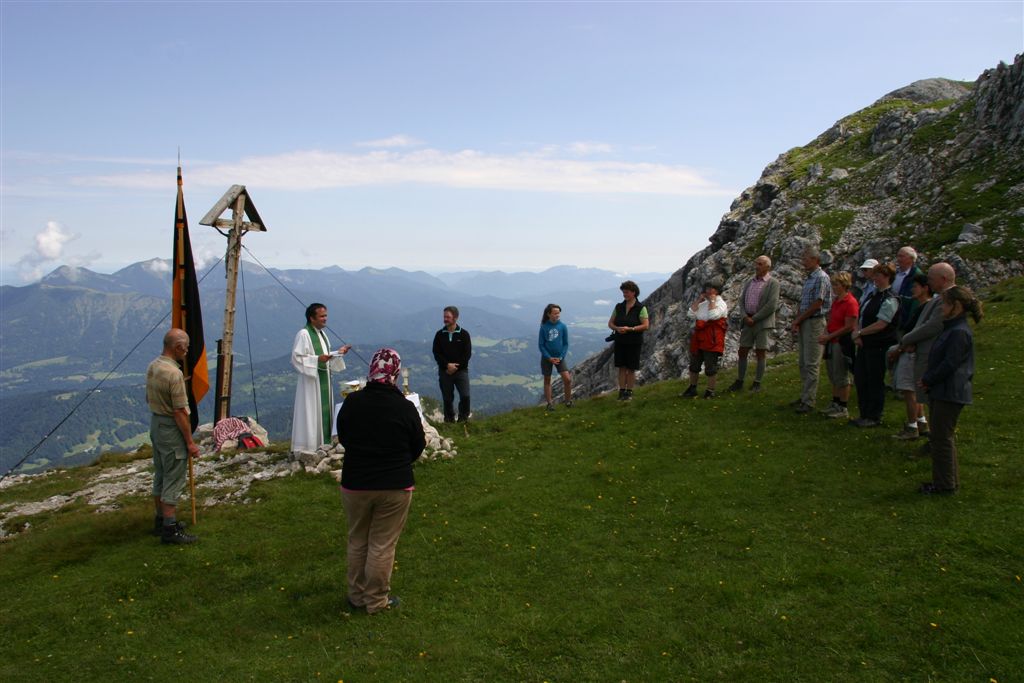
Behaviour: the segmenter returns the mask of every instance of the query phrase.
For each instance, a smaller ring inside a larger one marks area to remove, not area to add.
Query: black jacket
[[[972,384],[974,369],[973,334],[964,315],[950,320],[944,321],[944,329],[932,345],[929,353],[927,369],[922,378],[928,389],[929,398],[968,405],[972,402]]]
[[[626,300],[616,304],[614,311],[614,318],[613,325],[621,327],[637,327],[642,324],[641,313],[645,307],[645,303],[638,301],[635,302],[633,307],[626,312]],[[643,331],[634,331],[623,333],[615,333],[613,341],[617,344],[632,346],[642,344],[643,340]]]
[[[464,328],[458,327],[450,334],[446,328],[440,329],[435,335],[432,348],[433,355],[440,371],[444,372],[448,363],[458,363],[460,372],[468,370],[469,361],[472,354],[472,347],[470,335]]]
[[[860,310],[860,327],[865,328],[876,322],[883,302],[895,296],[889,287],[887,290],[873,292]],[[865,348],[882,348],[886,349],[897,341],[897,323],[899,319],[899,308],[891,321],[882,331],[860,337]]]
[[[337,415],[337,425],[339,440],[345,449],[341,483],[342,487],[354,490],[402,490],[414,485],[412,465],[425,449],[425,438],[419,414],[414,405],[406,399],[397,387],[378,383],[370,383],[363,389],[347,396]]]

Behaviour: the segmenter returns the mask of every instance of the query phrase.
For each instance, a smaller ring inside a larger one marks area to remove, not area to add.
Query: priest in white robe
[[[320,446],[330,442],[331,436],[332,413],[334,404],[331,372],[338,372],[346,368],[343,357],[351,348],[348,344],[332,352],[325,330],[327,322],[327,309],[322,303],[312,303],[306,310],[307,325],[298,331],[294,340],[291,357],[292,366],[299,373],[294,403],[291,448],[292,452],[314,451]]]

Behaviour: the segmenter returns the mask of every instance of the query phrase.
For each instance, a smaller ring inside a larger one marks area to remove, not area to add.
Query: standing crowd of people
[[[892,438],[904,441],[927,437],[920,451],[931,456],[933,467],[932,479],[919,487],[920,494],[947,495],[959,490],[955,429],[961,409],[971,403],[974,357],[972,333],[966,319],[982,320],[982,304],[968,288],[956,285],[955,269],[947,262],[933,263],[925,273],[917,264],[918,254],[910,245],[898,249],[894,265],[867,258],[858,268],[862,285],[858,290],[850,273],[837,272],[829,276],[822,267],[822,254],[810,247],[800,255],[805,274],[790,331],[794,335],[799,359],[800,394],[790,405],[799,415],[816,412],[820,370],[823,359],[831,388],[831,401],[820,413],[831,419],[845,418],[856,428],[881,427],[887,390],[886,374],[905,405],[906,420]],[[761,392],[771,331],[775,330],[781,285],[771,274],[772,260],[764,254],[754,260],[754,276],[743,285],[734,321],[740,326],[737,378],[726,390],[733,393],[745,389],[749,351],[754,348],[757,364],[750,392]],[[694,321],[689,341],[688,385],[679,397],[696,399],[701,368],[708,379],[703,399],[715,399],[717,377],[729,322],[729,306],[721,295],[722,283],[712,280],[702,284],[700,292],[687,308],[687,316]],[[640,362],[643,331],[649,328],[649,316],[635,283],[626,280],[621,286],[623,301],[616,306],[608,325],[611,329],[620,400],[630,400]],[[856,389],[856,417],[850,417],[851,390]]]
[[[816,411],[820,366],[824,359],[833,398],[821,413],[831,419],[847,418],[855,428],[872,428],[881,426],[887,390],[886,374],[905,405],[906,420],[893,438],[905,441],[928,437],[921,451],[932,456],[933,477],[917,489],[922,494],[950,495],[959,489],[955,428],[962,407],[971,403],[974,360],[972,332],[965,318],[981,321],[982,304],[968,288],[956,285],[955,269],[947,262],[934,263],[925,273],[917,266],[918,254],[907,245],[897,252],[895,265],[868,258],[859,268],[864,285],[856,297],[850,272],[825,273],[819,251],[807,248],[800,258],[806,275],[790,331],[796,337],[802,393],[790,405],[799,415]],[[743,287],[738,379],[729,387],[730,392],[743,389],[748,350],[767,348],[767,333],[759,337],[753,330],[758,321],[772,317],[778,304],[778,286],[771,288],[770,261],[765,255],[755,260],[755,276]],[[690,387],[681,395],[696,397],[696,373],[703,361],[710,381],[704,398],[713,398],[717,358],[708,363],[707,322],[725,316],[726,304],[717,302],[717,283],[708,283],[689,310],[697,319],[691,339]],[[759,356],[758,374],[750,390],[760,392],[763,370]],[[857,417],[850,416],[851,387],[856,390]]]

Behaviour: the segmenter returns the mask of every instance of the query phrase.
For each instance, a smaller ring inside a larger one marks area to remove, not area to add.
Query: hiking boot
[[[827,417],[833,412],[839,408],[839,405],[833,400],[823,409],[819,412],[823,415]]]
[[[164,526],[161,536],[161,544],[185,545],[194,543],[198,541],[198,537],[194,535],[186,533],[177,522],[174,526]]]
[[[803,398],[798,398],[788,404],[788,407],[795,408],[797,408],[805,404],[804,403],[802,399]]]
[[[154,536],[163,536],[163,517],[154,517],[154,528],[150,533]],[[187,527],[185,523],[179,520],[174,523],[175,525],[180,531],[184,532]]]
[[[850,417],[846,406],[841,406],[837,404],[832,411],[826,414],[826,417],[833,419],[846,418]]]
[[[749,390],[752,393],[760,393],[762,390],[762,384],[758,381],[754,381],[751,386]]]
[[[914,425],[904,425],[901,431],[891,437],[892,438],[903,441],[916,440],[919,436],[916,424]]]
[[[703,399],[712,399],[716,397],[716,392],[710,389],[708,389],[704,392]]]
[[[618,391],[618,396],[617,400],[621,401],[626,400],[625,398],[626,394],[626,390],[622,388],[621,387]]]
[[[744,381],[740,379],[736,379],[727,389],[727,392],[734,392],[743,390]]]
[[[555,411],[555,407],[553,403],[549,402],[548,402],[546,406],[546,410],[549,412],[553,412]]]
[[[918,421],[916,425],[918,434],[921,438],[927,438],[929,434],[929,423],[927,422]]]
[[[811,405],[801,402],[798,407],[795,408],[795,412],[798,414],[807,414],[813,412],[814,408]]]
[[[633,397],[633,390],[631,389],[626,389],[623,397],[622,400],[625,401],[631,401]]]
[[[861,418],[850,421],[850,424],[856,427],[861,428],[872,428],[880,426],[880,421],[869,418]]]
[[[571,408],[574,406],[574,402],[571,400],[567,400],[569,401],[565,401],[565,407],[567,408]]]
[[[687,398],[693,398],[697,396],[697,385],[690,385],[685,391],[680,393],[678,397]]]
[[[932,482],[923,482],[916,492],[925,495],[937,495],[941,496],[946,495],[955,495],[958,489],[956,488],[949,489],[939,488]]]

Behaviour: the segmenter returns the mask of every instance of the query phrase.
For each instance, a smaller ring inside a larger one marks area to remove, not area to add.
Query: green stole
[[[331,431],[331,411],[333,407],[329,405],[331,392],[329,371],[326,363],[317,362],[319,384],[322,427],[322,443],[329,443]],[[306,330],[310,337],[315,354],[319,356],[330,352],[324,350],[322,345],[319,330],[307,323]]]

